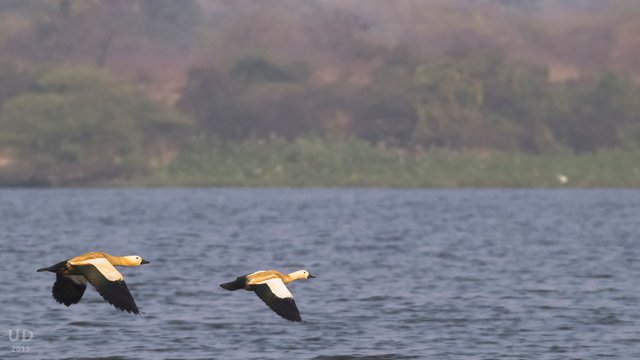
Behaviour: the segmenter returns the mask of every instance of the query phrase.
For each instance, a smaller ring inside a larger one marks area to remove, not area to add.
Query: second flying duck
[[[274,270],[265,270],[238,277],[236,280],[227,283],[219,284],[223,289],[231,291],[242,289],[255,292],[259,298],[275,312],[282,317],[288,320],[299,322],[301,321],[301,316],[291,293],[287,288],[285,284],[300,279],[316,278],[305,270],[296,271],[289,274],[284,274]]]

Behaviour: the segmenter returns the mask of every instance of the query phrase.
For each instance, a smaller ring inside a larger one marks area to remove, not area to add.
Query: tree
[[[34,88],[6,99],[0,115],[0,133],[5,134],[0,143],[0,147],[13,149],[22,168],[28,167],[28,176],[51,184],[103,180],[129,175],[138,170],[147,168],[154,155],[168,146],[175,146],[188,125],[188,119],[146,99],[125,84],[101,72],[89,69],[45,69],[38,73]]]
[[[621,129],[637,131],[640,123],[640,89],[627,77],[612,73],[608,73],[595,80],[588,80],[571,83],[566,86],[563,100],[556,108],[551,121],[554,133],[557,138],[577,152],[594,151],[600,148],[616,146],[622,144],[621,135],[628,140],[638,135],[626,134]]]
[[[501,51],[476,51],[460,57],[446,57],[438,61],[425,62],[416,69],[417,106],[420,117],[414,136],[414,141],[423,145],[456,148],[466,147],[511,150],[544,151],[553,141],[549,136],[547,121],[550,85],[546,79],[546,69],[510,61]]]

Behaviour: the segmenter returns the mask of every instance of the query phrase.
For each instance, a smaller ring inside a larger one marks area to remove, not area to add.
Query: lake
[[[353,359],[497,359],[640,358],[640,190],[408,190],[362,189],[161,189],[120,189],[0,190],[0,295],[3,338],[0,357],[21,359],[82,358],[135,359]],[[55,275],[35,270],[89,251],[103,251],[116,255],[140,255],[151,264],[133,268],[120,268],[142,314],[137,316],[121,312],[104,301],[90,286],[80,303],[67,308],[50,297]],[[318,278],[290,283],[304,322],[294,323],[280,318],[249,291],[224,292],[217,284],[260,269],[277,269],[287,273],[304,267]]]

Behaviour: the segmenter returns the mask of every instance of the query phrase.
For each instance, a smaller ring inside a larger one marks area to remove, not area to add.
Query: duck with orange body
[[[239,277],[235,280],[227,283],[219,284],[223,289],[231,291],[242,289],[255,292],[258,297],[270,308],[279,315],[287,320],[299,322],[302,321],[299,311],[291,293],[287,288],[285,284],[289,283],[296,280],[314,278],[307,270],[299,270],[288,274],[284,274],[274,270],[263,270]]]
[[[56,274],[56,280],[52,288],[52,295],[56,301],[67,306],[78,303],[84,294],[87,282],[94,286],[105,300],[120,310],[139,315],[139,310],[124,280],[123,275],[113,266],[137,266],[150,263],[138,255],[124,256],[115,256],[102,252],[89,252],[63,261],[49,267],[38,269],[37,272],[48,271]]]

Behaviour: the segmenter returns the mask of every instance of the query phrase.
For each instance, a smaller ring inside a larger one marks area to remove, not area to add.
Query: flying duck
[[[102,252],[89,252],[47,267],[38,269],[37,272],[48,271],[56,273],[56,280],[52,288],[52,295],[57,302],[68,306],[79,302],[85,291],[87,282],[94,286],[105,300],[120,310],[135,314],[139,314],[138,308],[125,282],[122,274],[118,272],[114,266],[137,266],[150,263],[137,255],[125,256],[115,256]]]
[[[292,295],[285,285],[290,282],[300,279],[316,278],[305,270],[300,270],[287,274],[283,274],[275,270],[265,270],[238,277],[233,281],[221,284],[220,285],[223,289],[231,291],[242,289],[255,292],[260,299],[276,313],[287,320],[299,322],[302,321],[300,314]]]

